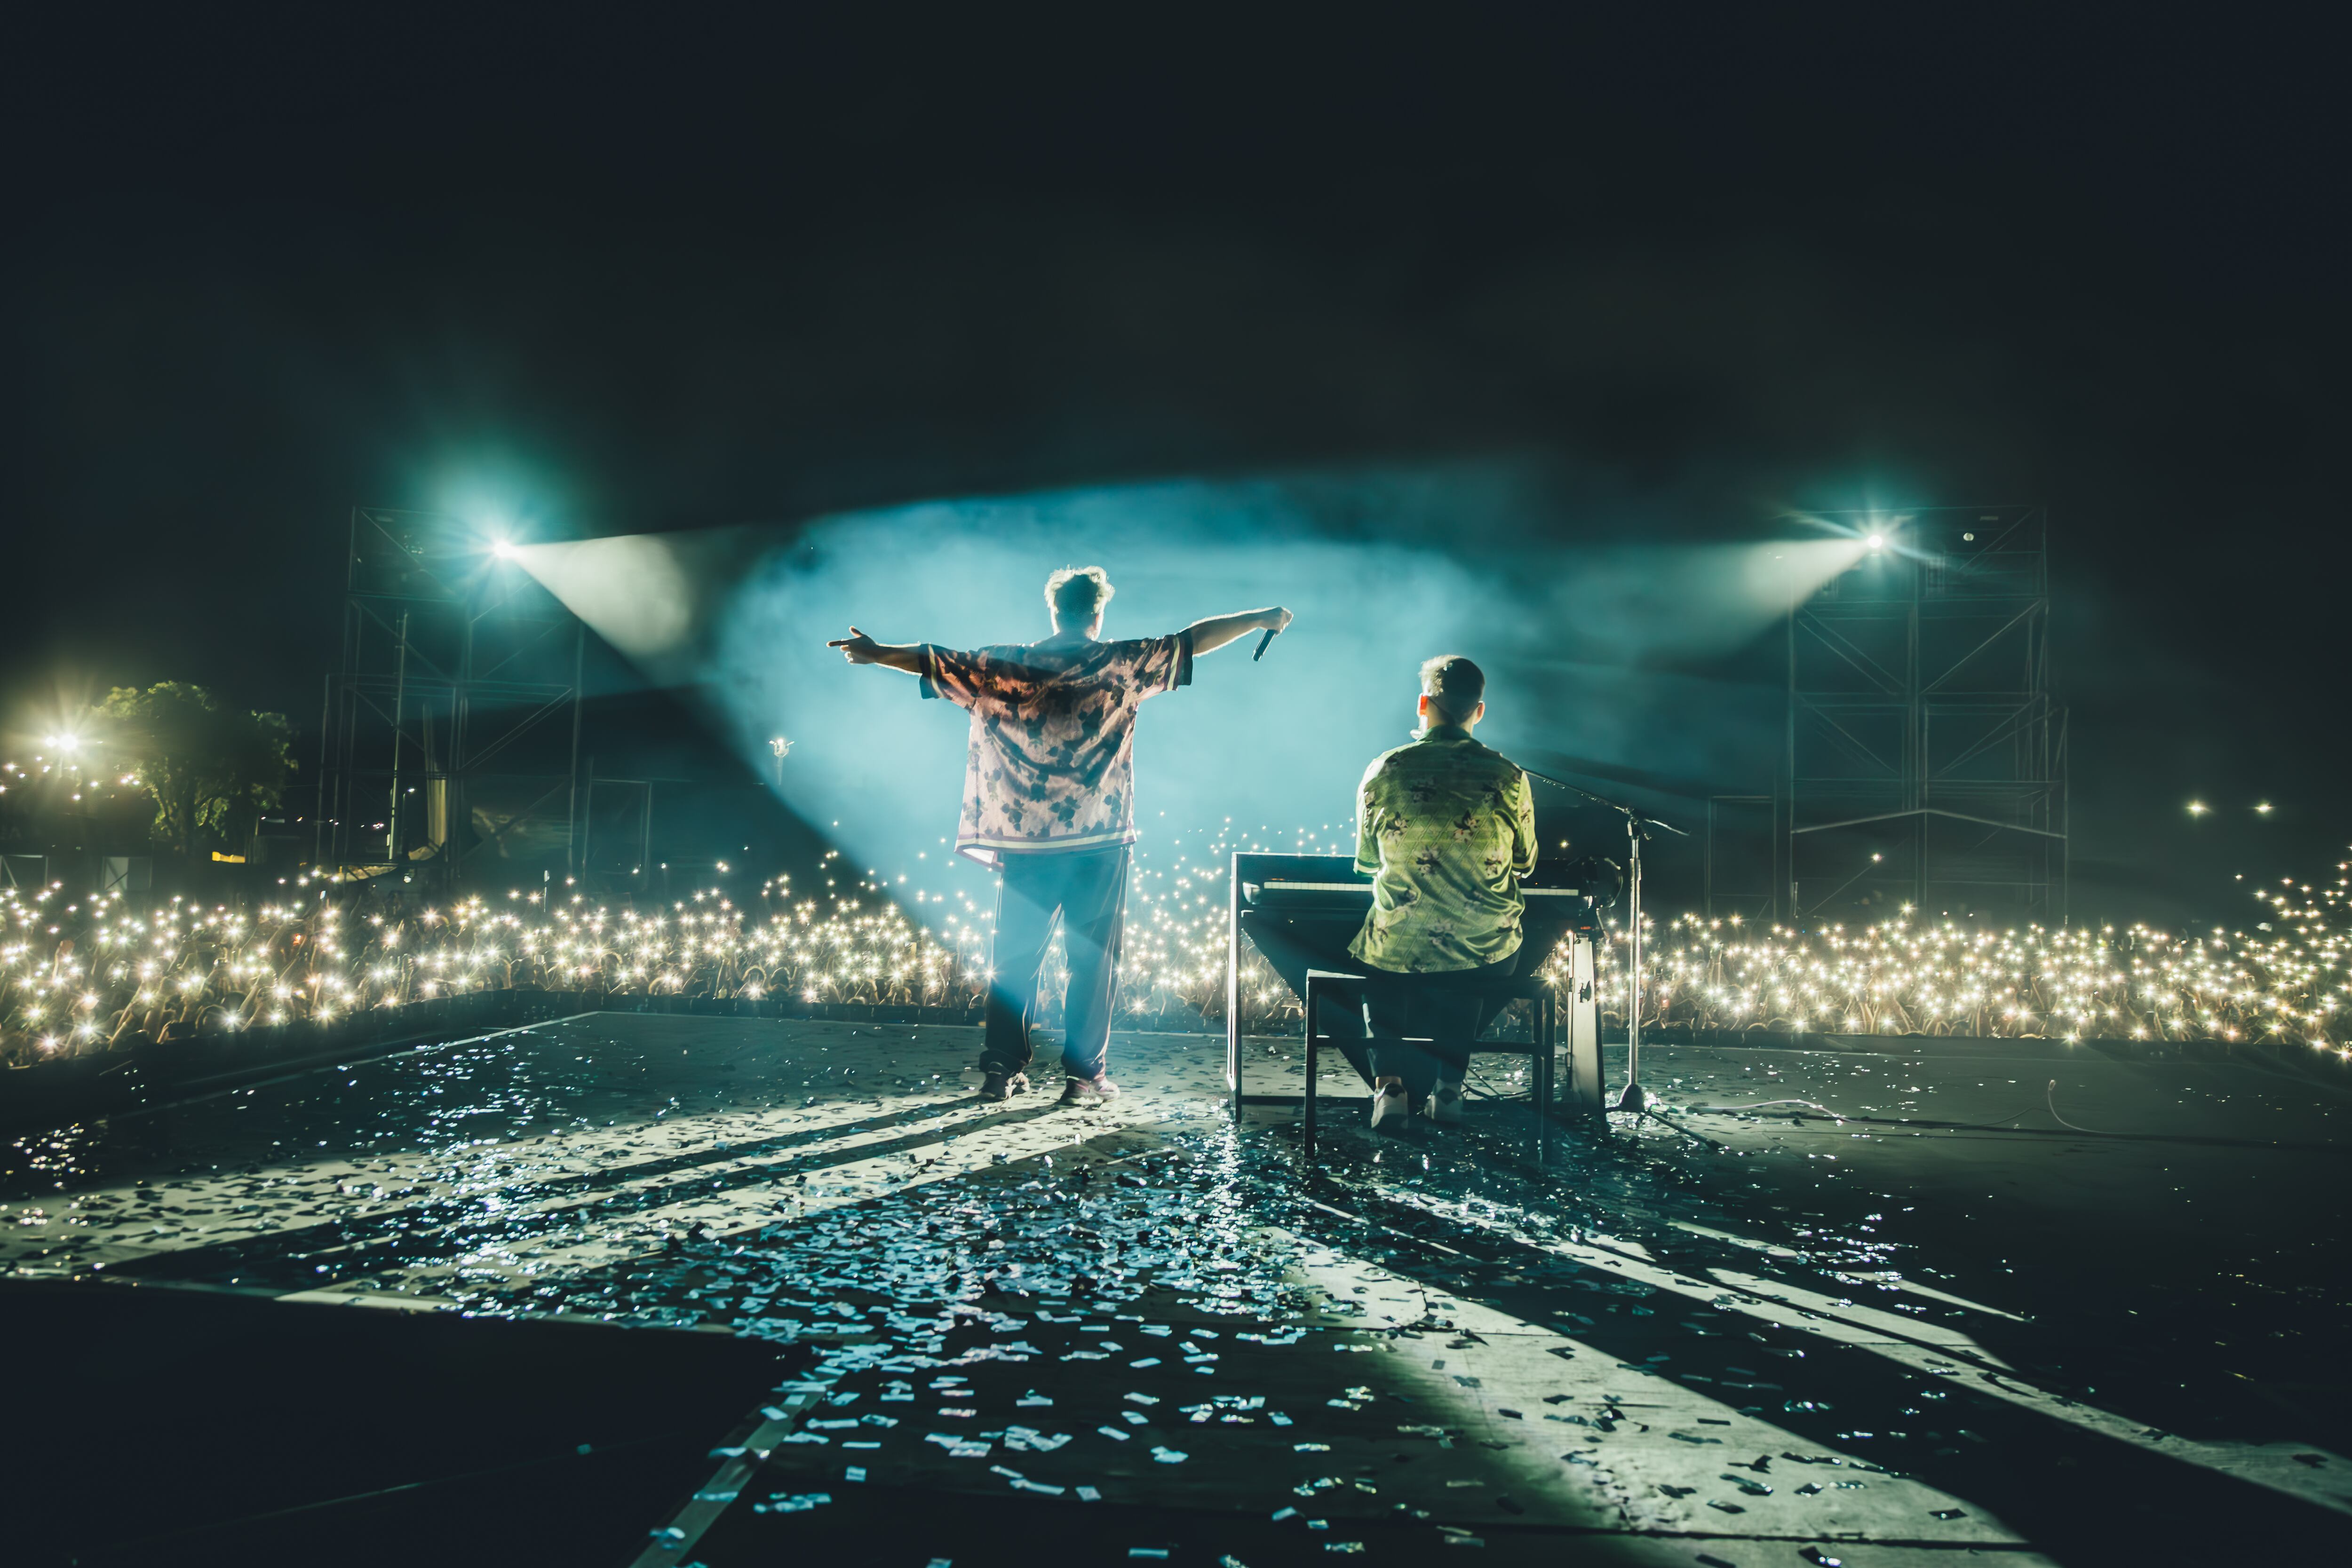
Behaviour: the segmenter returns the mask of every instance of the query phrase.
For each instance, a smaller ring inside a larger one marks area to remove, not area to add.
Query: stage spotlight
[[[47,744],[61,754],[71,755],[79,750],[82,743],[80,737],[68,733],[60,733],[46,737]]]
[[[2268,814],[2274,809],[2270,802],[2262,802],[2255,805],[2253,809],[2257,814]]]
[[[2200,801],[2192,800],[2187,807],[2189,813],[2193,817],[2200,817],[2210,811],[2210,808]]]
[[[491,553],[499,559],[510,560],[515,559],[519,553],[517,547],[509,540],[502,538],[494,541],[491,547]]]
[[[1866,541],[1868,548],[1874,550],[1884,549],[1886,541],[1885,535],[1881,533],[1873,533],[1868,537]]]

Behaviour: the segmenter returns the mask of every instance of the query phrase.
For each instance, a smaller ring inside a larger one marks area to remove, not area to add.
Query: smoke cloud
[[[785,800],[857,863],[913,892],[947,886],[969,717],[896,671],[851,667],[824,643],[856,625],[885,643],[930,642],[961,647],[1033,641],[1050,630],[1041,588],[1055,567],[1100,562],[1118,586],[1105,636],[1162,634],[1207,615],[1281,603],[1297,618],[1260,663],[1248,638],[1198,662],[1192,686],[1148,704],[1137,736],[1138,820],[1148,842],[1225,828],[1286,846],[1301,831],[1344,845],[1352,831],[1353,788],[1370,758],[1409,737],[1420,662],[1438,652],[1467,653],[1487,670],[1489,716],[1480,737],[1537,766],[1564,753],[1588,765],[1734,789],[1769,780],[1778,708],[1760,715],[1757,687],[1694,670],[1754,642],[1801,595],[1853,562],[1861,546],[1841,538],[1741,545],[1610,543],[1605,517],[1578,527],[1508,464],[1285,479],[1188,480],[919,504],[821,518],[797,530],[727,530],[530,548],[522,562],[586,622],[657,679],[698,683],[747,763],[774,778],[773,737],[793,742],[780,776]],[[1525,542],[1581,533],[1596,541],[1583,548]]]

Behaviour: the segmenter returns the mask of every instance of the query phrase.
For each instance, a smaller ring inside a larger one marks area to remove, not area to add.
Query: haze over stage
[[[2342,1100],[2232,1066],[2116,1061],[2041,1042],[1852,1041],[1845,1050],[1652,1048],[1670,1113],[1729,1145],[1727,1155],[1655,1127],[1631,1157],[1580,1142],[1529,1167],[1503,1108],[1476,1103],[1461,1137],[1327,1141],[1318,1178],[1293,1166],[1278,1129],[1227,1122],[1216,1046],[1201,1035],[1114,1036],[1126,1099],[1108,1111],[974,1104],[963,1080],[976,1029],[596,1014],[511,1034],[250,1081],[143,1113],[19,1140],[0,1306],[36,1359],[5,1462],[48,1503],[23,1524],[28,1562],[412,1561],[463,1517],[469,1549],[541,1560],[628,1562],[656,1529],[695,1532],[667,1561],[1008,1561],[1045,1550],[1281,1563],[1344,1542],[1404,1563],[1475,1537],[1492,1561],[1756,1562],[1992,1549],[2018,1563],[2329,1552],[2347,1537],[2336,1478],[2352,1444],[2322,1365],[2345,1322]],[[86,1458],[119,1428],[113,1377],[134,1375],[146,1437],[179,1457],[130,1490]],[[1255,1076],[1297,1082],[1297,1040],[1250,1038]],[[293,1344],[311,1375],[262,1380],[247,1370]],[[1831,1105],[1843,1124],[1793,1103],[1724,1117],[1700,1108],[1769,1100]],[[763,1464],[710,1455],[751,1439]]]
[[[1485,737],[1507,755],[1549,750],[1690,778],[1764,776],[1780,738],[1777,723],[1759,713],[1737,657],[1788,610],[1865,553],[1862,539],[1792,524],[1761,538],[1633,538],[1600,525],[1574,479],[1538,459],[1346,465],[930,498],[782,523],[523,545],[515,560],[656,684],[687,691],[751,772],[893,889],[953,899],[975,873],[945,852],[967,738],[965,716],[947,703],[922,704],[907,676],[846,668],[824,642],[856,624],[878,639],[967,648],[1034,641],[1050,630],[1040,591],[1046,573],[1064,563],[1103,562],[1118,591],[1107,611],[1106,637],[1157,635],[1237,604],[1283,604],[1297,618],[1258,662],[1239,643],[1196,661],[1191,686],[1150,701],[1136,722],[1137,822],[1159,844],[1234,831],[1268,850],[1299,826],[1349,815],[1364,763],[1408,736],[1420,661],[1448,649],[1475,649],[1490,681]],[[1609,836],[1610,826],[1547,800],[1548,840]],[[780,734],[793,744],[782,767],[770,747]]]

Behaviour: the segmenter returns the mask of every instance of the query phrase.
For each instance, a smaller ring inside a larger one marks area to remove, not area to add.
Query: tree
[[[163,843],[183,853],[194,852],[200,833],[212,833],[232,847],[249,841],[263,811],[279,805],[295,767],[290,749],[292,727],[283,715],[237,710],[225,706],[207,689],[185,683],[165,682],[146,688],[115,687],[97,711],[109,726],[108,748],[133,771],[156,803],[154,831]]]

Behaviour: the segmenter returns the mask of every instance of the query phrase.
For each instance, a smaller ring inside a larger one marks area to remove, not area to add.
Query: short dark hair
[[[1052,573],[1045,583],[1045,599],[1057,622],[1084,626],[1090,622],[1116,593],[1105,570],[1098,566],[1066,567]]]
[[[1433,657],[1421,665],[1420,677],[1423,694],[1429,696],[1433,709],[1449,724],[1465,725],[1482,701],[1486,677],[1478,666],[1465,655],[1450,654]]]

